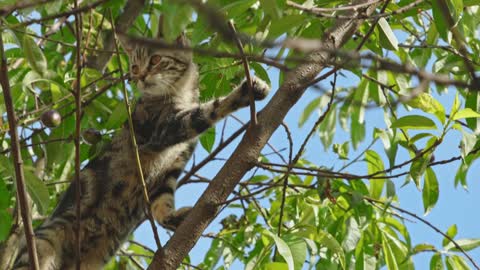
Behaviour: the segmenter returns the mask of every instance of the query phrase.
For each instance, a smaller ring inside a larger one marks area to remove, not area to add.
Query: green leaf
[[[444,265],[443,265],[441,253],[435,253],[432,257],[430,261],[430,270],[442,270],[444,269]]]
[[[333,147],[333,152],[337,154],[338,155],[340,159],[348,160],[349,147],[349,143],[348,141],[341,144],[334,144]]]
[[[424,184],[422,192],[423,203],[424,207],[424,215],[427,215],[435,205],[437,203],[439,195],[439,187],[438,183],[437,178],[434,171],[431,168],[427,168],[424,180]]]
[[[447,269],[452,270],[461,270],[465,269],[466,270],[470,270],[470,267],[463,261],[462,261],[461,257],[454,255],[446,257],[446,261]]]
[[[462,130],[462,138],[460,146],[461,150],[461,155],[463,159],[465,159],[469,153],[473,150],[475,146],[477,141],[477,137],[475,134],[471,134]]]
[[[211,269],[213,269],[216,264],[217,264],[221,257],[224,249],[224,247],[223,240],[222,242],[219,238],[215,238],[212,242],[208,251],[207,253],[206,251],[205,257],[203,261],[202,268]]]
[[[269,85],[271,85],[271,82],[267,72],[262,65],[261,65],[256,62],[251,62],[250,65],[254,70],[255,71],[255,75],[257,76],[264,81]]]
[[[352,144],[353,148],[356,150],[359,145],[365,138],[365,124],[364,122],[362,123],[358,121],[354,118],[355,116],[355,111],[352,115],[351,123],[350,136],[351,134]]]
[[[174,41],[178,37],[180,36],[182,32],[190,22],[192,18],[193,10],[191,5],[179,4],[174,1],[170,0],[165,2],[162,6],[166,8],[167,10],[161,14],[164,16],[164,21],[162,30],[166,40],[170,42]]]
[[[478,238],[476,239],[463,239],[455,240],[456,243],[465,251],[469,251],[474,249],[480,246],[480,239]],[[456,248],[453,242],[449,242],[445,247],[446,250],[451,251],[449,250],[456,251],[460,251],[460,250]]]
[[[314,110],[317,109],[321,102],[321,98],[319,97],[311,101],[305,108],[300,117],[299,122],[299,127],[302,127],[304,124],[309,118]]]
[[[430,119],[426,117],[419,115],[409,115],[400,118],[395,121],[391,124],[390,128],[414,129],[435,129],[436,127],[435,123]]]
[[[109,129],[115,129],[117,128],[127,120],[128,116],[126,106],[124,102],[117,102],[116,106],[115,107],[111,113],[110,116],[107,121],[104,125],[104,128],[108,130]],[[107,107],[106,110],[110,110]],[[102,104],[100,103],[100,105],[104,105]]]
[[[411,166],[410,169],[410,175],[414,181],[418,189],[421,189],[420,184],[421,178],[424,174],[427,167],[430,162],[431,158],[431,153],[426,153],[422,155],[424,156],[419,157],[415,160],[413,161]]]
[[[448,235],[452,240],[457,234],[457,228],[456,224],[454,224],[450,226],[446,233],[447,237]],[[444,238],[442,242],[442,246],[445,247],[449,242],[450,244],[450,240],[446,238]]]
[[[382,241],[382,245],[384,257],[385,258],[386,264],[389,270],[399,270],[398,266],[398,262],[396,261],[396,257],[394,253],[390,244],[390,242],[383,234]]]
[[[442,104],[438,101],[431,95],[427,93],[422,93],[420,94],[414,98],[409,100],[406,104],[414,108],[416,108],[420,109],[425,112],[429,113],[433,113],[442,123],[444,123],[446,118],[445,114],[445,110]]]
[[[265,175],[256,175],[249,179],[251,180],[247,181],[250,183],[257,183],[262,182],[266,180],[270,179],[270,177]]]
[[[448,38],[448,32],[449,30],[446,23],[446,20],[443,15],[441,8],[438,3],[438,1],[433,1],[431,2],[432,6],[432,10],[433,20],[441,38],[448,43],[447,36]]]
[[[343,241],[342,246],[344,250],[348,252],[354,250],[360,240],[362,233],[361,229],[355,218],[349,218],[346,224],[347,228],[347,230],[345,238]]]
[[[379,37],[380,45],[384,48],[392,50],[398,50],[398,41],[389,24],[386,20],[386,19],[382,17],[378,20],[378,24],[380,32],[379,33]]]
[[[367,163],[368,174],[372,174],[376,173],[380,171],[384,171],[384,165],[382,159],[379,154],[372,150],[367,150],[365,153],[365,160]],[[370,194],[373,198],[377,199],[380,198],[382,193],[385,182],[385,180],[383,179],[372,179],[370,182]],[[375,176],[384,176],[384,172],[379,174]]]
[[[465,107],[472,109],[473,111],[477,111],[480,110],[480,97],[479,99],[480,93],[477,91],[469,91],[466,98],[465,103]],[[475,132],[479,131],[477,130],[480,126],[480,119],[476,118],[478,119],[467,118],[466,121],[469,128]]]
[[[427,251],[434,251],[436,250],[435,246],[430,244],[422,243],[417,245],[412,249],[413,253],[414,254],[415,254]]]
[[[6,210],[0,209],[0,243],[4,241],[8,236],[12,225],[12,221],[13,221],[11,216]]]
[[[200,138],[200,142],[202,146],[206,151],[210,153],[213,147],[215,140],[216,135],[215,128],[216,127],[212,127],[202,134]]]
[[[219,10],[225,12],[226,12],[228,18],[232,18],[245,13],[252,5],[258,1],[259,0],[236,0],[238,1],[234,1],[226,2],[229,4],[223,5],[223,7]]]
[[[476,118],[480,117],[480,113],[479,113],[475,111],[470,108],[464,108],[466,109],[462,109],[458,111],[457,111],[453,117],[453,120],[456,120],[466,118]]]
[[[285,263],[281,262],[270,262],[265,265],[265,270],[289,270],[289,266]]]
[[[34,173],[25,167],[24,173],[25,175],[26,188],[32,200],[35,204],[40,214],[46,214],[50,203],[49,192],[45,183],[38,178]]]
[[[6,208],[10,206],[11,196],[11,195],[3,179],[1,179],[0,182],[0,210],[6,209]]]
[[[325,231],[319,231],[318,234],[316,241],[321,245],[325,247],[330,251],[334,253],[338,256],[339,259],[343,269],[346,267],[345,254],[340,244],[339,243],[332,235]]]
[[[296,236],[294,235],[289,234],[281,236],[283,237],[281,238],[286,242],[290,249],[293,257],[295,270],[301,270],[305,262],[307,254],[307,245],[305,241],[303,239]]]
[[[284,2],[280,4],[284,4],[285,2],[285,0],[281,1],[273,0],[260,0],[260,2],[266,14],[270,16],[271,18],[276,19],[280,18],[282,14],[282,7],[280,6],[279,5],[279,2]]]
[[[278,37],[283,34],[288,32],[296,27],[302,25],[306,18],[304,15],[296,14],[295,15],[291,15],[282,17],[277,20],[272,21],[269,31],[268,36],[268,38],[273,39]]]
[[[318,128],[321,141],[325,149],[328,149],[330,146],[332,144],[336,129],[336,120],[337,112],[334,105],[332,105],[331,110],[327,112],[327,115],[323,121],[319,126]]]
[[[283,257],[287,264],[288,265],[288,269],[292,270],[295,269],[294,265],[294,260],[292,254],[292,253],[289,247],[285,242],[285,241],[273,233],[267,230],[264,230],[263,233],[273,239],[277,248],[278,253]]]
[[[47,69],[47,62],[42,50],[40,48],[35,42],[29,35],[24,35],[23,38],[22,47],[25,53],[25,57],[31,68],[39,74],[44,74],[44,73]]]

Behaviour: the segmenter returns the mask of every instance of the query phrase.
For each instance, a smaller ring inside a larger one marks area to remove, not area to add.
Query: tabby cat
[[[142,93],[132,115],[136,138],[139,148],[141,162],[150,198],[152,215],[158,223],[165,227],[174,229],[188,213],[188,208],[174,210],[174,195],[177,179],[182,172],[194,149],[199,135],[219,120],[238,109],[249,104],[247,84],[244,82],[227,96],[199,105],[198,73],[196,65],[192,61],[192,53],[186,51],[159,49],[138,43],[126,36],[120,36],[120,42],[129,57],[131,78]],[[126,123],[121,131],[114,136],[111,143],[104,152],[89,162],[80,173],[81,189],[81,219],[80,226],[81,248],[81,270],[101,269],[108,262],[125,239],[145,218],[146,205],[142,192],[142,185],[138,176],[128,127]],[[37,250],[41,270],[66,270],[75,268],[75,184],[71,184],[51,216],[35,230]],[[269,90],[268,85],[255,77],[253,81],[255,99],[260,100],[265,98]],[[29,259],[26,247],[23,243],[13,269],[29,269]],[[186,41],[183,35],[176,40],[179,45],[186,46]]]

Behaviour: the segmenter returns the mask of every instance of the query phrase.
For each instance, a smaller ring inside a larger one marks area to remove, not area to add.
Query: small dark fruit
[[[97,130],[93,128],[90,128],[83,131],[82,136],[83,138],[87,143],[92,145],[97,143],[101,141],[102,137],[101,133]]]
[[[44,112],[41,116],[41,120],[44,125],[51,128],[56,127],[60,125],[62,120],[61,116],[59,112],[55,110],[51,110]]]

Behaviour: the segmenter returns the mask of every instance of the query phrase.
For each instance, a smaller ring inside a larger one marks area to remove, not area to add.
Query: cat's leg
[[[39,270],[60,270],[58,259],[59,261],[59,257],[56,248],[50,240],[37,237],[36,236],[35,241],[39,266]],[[13,270],[31,270],[29,259],[28,251],[26,245],[25,240],[23,240],[22,247],[18,254],[17,259],[13,267]]]
[[[152,189],[149,195],[152,201],[151,206],[151,212],[155,220],[164,227],[173,230],[178,226],[188,213],[189,208],[182,208],[178,210],[175,210],[175,200],[174,195],[176,187],[176,181],[181,173],[181,169],[177,169],[167,173],[165,178],[160,181],[159,185]]]
[[[242,107],[249,106],[249,95],[246,81],[231,92],[228,96],[220,98],[214,100],[200,105],[192,109],[181,112],[173,118],[159,126],[157,126],[155,131],[148,143],[141,146],[141,150],[160,151],[170,146],[196,137],[229,114]],[[255,100],[261,100],[265,98],[269,91],[268,85],[260,79],[253,77],[253,92]]]

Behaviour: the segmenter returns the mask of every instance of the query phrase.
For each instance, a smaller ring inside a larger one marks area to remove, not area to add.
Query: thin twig
[[[12,13],[14,11],[19,11],[19,10],[37,6],[46,3],[55,1],[57,0],[38,0],[32,1],[33,0],[24,1],[26,0],[22,1],[19,1],[12,5],[1,7],[0,8],[0,17],[5,17]]]
[[[360,50],[367,41],[373,32],[380,19],[381,18],[377,18],[370,27],[368,32],[367,33],[358,45],[356,49],[356,51],[360,51]],[[387,0],[383,6],[382,7],[380,13],[384,13],[390,1],[391,0]]]
[[[188,182],[190,177],[194,175],[197,171],[207,164],[210,161],[222,150],[246,130],[248,124],[245,124],[233,134],[223,142],[204,159],[199,163],[197,165],[190,169],[190,171],[183,176],[177,183],[177,187],[180,187]]]
[[[100,5],[105,2],[107,2],[107,0],[101,0],[94,2],[81,7],[75,7],[69,11],[58,13],[48,16],[43,17],[38,19],[33,19],[20,23],[7,26],[10,28],[22,28],[29,25],[42,22],[51,20],[66,16],[69,16],[85,12],[86,11],[94,8]]]
[[[368,197],[364,196],[363,198],[372,204],[379,203],[391,208],[408,215],[420,221],[447,239],[468,259],[477,270],[480,270],[480,268],[470,255],[452,238],[443,232],[438,228],[425,219],[409,211],[399,207],[395,206],[390,203],[385,202]]]
[[[473,84],[473,90],[480,90],[480,81],[477,76],[475,68],[471,62],[466,60],[469,58],[469,53],[465,45],[464,39],[462,35],[458,29],[452,16],[449,9],[447,2],[444,0],[438,0],[437,2],[449,30],[452,34],[454,38],[456,44],[460,53],[463,57],[462,58],[466,68],[470,74],[472,78]]]
[[[130,103],[124,80],[122,80],[122,86],[125,104],[127,111],[129,128],[132,146],[134,151],[138,174],[143,188],[143,193],[147,208],[146,210],[148,219],[150,223],[158,249],[161,250],[162,248],[159,236],[152,216],[150,207],[151,203],[143,173],[139,154],[138,147],[136,140],[132,117],[132,112]],[[119,50],[116,40],[114,42],[120,73],[123,74],[123,72]],[[110,17],[113,22],[113,15],[110,9]],[[113,29],[113,30],[115,34],[115,29]]]
[[[283,122],[281,124],[285,131],[287,135],[288,143],[289,141],[289,161],[287,169],[287,171],[284,176],[283,181],[282,193],[280,209],[279,221],[277,230],[277,234],[280,238],[281,234],[281,231],[283,223],[284,208],[285,206],[287,188],[289,184],[289,177],[291,172],[292,166],[294,161],[292,160],[293,152],[293,141],[290,130],[289,129],[287,125]],[[275,250],[273,254],[273,257],[274,261],[278,253],[278,248],[279,247],[275,246]]]
[[[28,205],[28,201],[22,164],[23,164],[20,149],[20,145],[17,130],[16,116],[11,94],[7,68],[7,64],[2,37],[2,31],[0,31],[0,58],[1,63],[0,68],[0,85],[1,83],[6,108],[10,135],[12,146],[12,156],[13,154],[16,181],[17,199],[20,205],[20,211],[25,230],[25,235],[31,268],[35,270],[39,269],[39,266],[35,241],[31,219],[30,209]]]
[[[242,43],[240,39],[238,38],[236,30],[232,20],[228,20],[228,25],[232,32],[235,37],[235,41],[240,53],[242,60],[245,72],[248,89],[250,108],[250,124],[252,128],[256,126],[257,122],[255,104],[252,78],[251,78],[249,65],[247,57],[245,55]]]
[[[76,209],[75,240],[76,245],[75,252],[75,260],[76,270],[80,270],[81,266],[81,241],[80,234],[81,202],[80,204],[82,189],[81,191],[80,174],[80,144],[81,122],[81,86],[80,86],[82,66],[81,57],[82,29],[82,21],[81,13],[75,13],[75,31],[77,48],[76,49],[76,80],[74,83],[75,93],[74,91],[75,105],[75,135],[74,137],[75,153],[75,211]],[[74,0],[74,8],[75,10],[78,6],[77,0]]]

